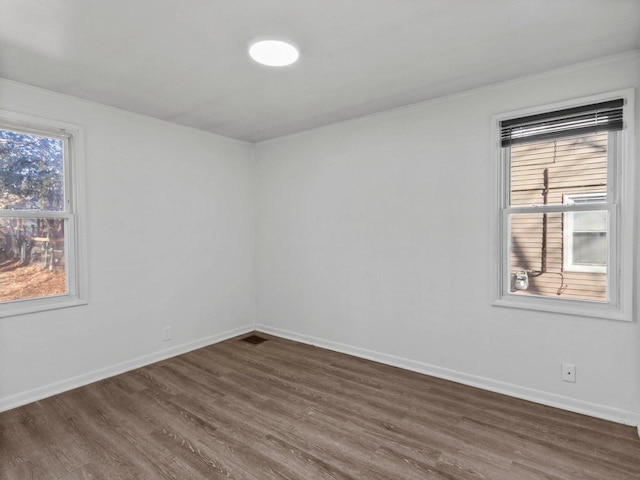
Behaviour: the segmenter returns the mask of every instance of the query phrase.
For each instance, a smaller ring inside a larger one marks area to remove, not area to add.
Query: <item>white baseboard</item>
[[[15,408],[67,391],[110,377],[163,360],[207,346],[250,332],[254,331],[255,325],[251,324],[245,326],[159,351],[77,376],[40,387],[14,395],[0,399],[0,412]]]
[[[417,372],[521,399],[594,417],[637,427],[640,436],[640,413],[630,411],[584,401],[573,398],[542,391],[465,373],[429,364],[348,345],[261,324],[257,324],[255,330],[303,343],[310,344],[334,351]]]
[[[255,325],[251,324],[218,334],[139,357],[114,365],[14,395],[0,399],[0,412],[8,410],[110,377],[244,334],[255,330],[303,343],[314,345],[331,350],[432,376],[526,400],[627,425],[637,426],[640,436],[640,413],[615,408],[494,380],[408,359],[281,329],[259,324]]]

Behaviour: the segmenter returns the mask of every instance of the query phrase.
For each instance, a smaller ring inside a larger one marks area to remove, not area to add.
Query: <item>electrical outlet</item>
[[[564,363],[562,365],[562,379],[564,382],[568,382],[575,383],[576,381],[576,366],[572,364],[568,364]]]
[[[171,327],[167,326],[162,329],[162,339],[163,341],[167,341],[171,339]]]

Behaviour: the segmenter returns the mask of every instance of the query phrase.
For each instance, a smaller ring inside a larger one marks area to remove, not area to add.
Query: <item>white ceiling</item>
[[[0,76],[235,138],[255,142],[593,58],[640,48],[640,0],[172,0],[2,0],[0,23]],[[301,60],[294,66],[276,70],[255,64],[245,52],[251,39],[270,35],[291,39],[301,48]]]

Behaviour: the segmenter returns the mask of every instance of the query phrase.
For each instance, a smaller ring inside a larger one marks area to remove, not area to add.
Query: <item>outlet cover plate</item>
[[[562,366],[562,380],[565,382],[575,383],[576,381],[576,366],[572,364],[563,363]]]
[[[162,330],[162,339],[163,341],[167,341],[171,339],[171,327],[164,327]]]

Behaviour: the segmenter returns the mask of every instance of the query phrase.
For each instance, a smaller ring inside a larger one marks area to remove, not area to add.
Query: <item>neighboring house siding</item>
[[[515,145],[511,150],[511,205],[554,204],[564,204],[564,195],[606,192],[607,176],[607,132],[583,136],[529,144]],[[555,296],[559,293],[562,298],[572,298],[598,300],[606,300],[606,273],[563,271],[563,215],[559,213],[547,214],[546,223],[546,255],[544,255],[543,215],[514,215],[511,220],[512,234],[511,271],[526,270],[543,273],[529,273],[529,287],[526,292],[548,296]],[[546,189],[547,198],[545,203],[545,169],[547,178]]]

